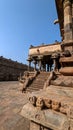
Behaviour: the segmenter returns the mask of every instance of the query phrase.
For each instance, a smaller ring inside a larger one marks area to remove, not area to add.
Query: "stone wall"
[[[5,81],[18,80],[18,76],[19,78],[20,74],[23,75],[24,71],[27,71],[28,70],[28,66],[24,64],[20,63],[16,61],[12,61],[11,59],[7,59],[1,56],[0,59],[0,81]]]

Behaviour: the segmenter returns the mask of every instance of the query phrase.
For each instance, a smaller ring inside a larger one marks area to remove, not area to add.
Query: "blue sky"
[[[13,60],[21,62],[25,64],[27,64],[27,62],[26,60],[28,56],[28,50],[31,44],[34,46],[40,45],[42,43],[48,44],[56,42],[54,41],[56,40],[61,41],[60,33],[59,29],[59,25],[54,25],[53,22],[57,17],[57,14],[55,4],[55,0],[0,0],[0,56],[3,56],[7,58],[11,58]]]

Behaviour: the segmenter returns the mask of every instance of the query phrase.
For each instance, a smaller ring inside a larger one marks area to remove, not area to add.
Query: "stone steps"
[[[26,89],[26,93],[27,92],[40,91],[38,90],[43,89],[44,85],[44,84],[46,81],[49,75],[49,73],[47,72],[40,72],[40,73],[31,84],[32,85],[28,85],[30,86]]]

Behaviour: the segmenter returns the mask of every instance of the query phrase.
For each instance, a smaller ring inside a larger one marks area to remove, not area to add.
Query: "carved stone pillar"
[[[56,71],[57,67],[56,62],[56,58],[53,58],[54,67],[54,71]]]
[[[70,40],[72,40],[72,36],[73,38],[72,34],[73,36],[72,31],[72,9],[71,0],[64,0],[63,4],[64,10],[64,39],[65,41]]]
[[[41,70],[42,64],[40,59],[39,64],[39,70]]]
[[[31,61],[29,61],[28,69],[30,72],[31,65]]]
[[[54,71],[58,70],[57,63],[58,54],[57,53],[53,53],[55,54],[52,54],[52,56],[54,67]]]
[[[49,64],[47,64],[47,71],[49,71]]]
[[[36,69],[36,63],[37,63],[34,59],[33,64],[34,62],[34,72]]]
[[[42,66],[43,71],[46,71],[46,65],[45,62]]]
[[[42,68],[42,62],[43,56],[38,56],[39,68],[40,71]]]
[[[48,65],[50,66],[50,72],[52,69],[52,64]]]
[[[72,50],[73,40],[73,17],[72,19],[73,15],[72,17],[73,13],[73,6],[72,8],[73,4],[72,0],[63,0],[63,4],[64,14],[64,40],[62,45],[65,52],[65,50],[70,50],[71,51]]]
[[[31,65],[31,58],[30,57],[27,59],[28,63],[28,71],[30,71]]]

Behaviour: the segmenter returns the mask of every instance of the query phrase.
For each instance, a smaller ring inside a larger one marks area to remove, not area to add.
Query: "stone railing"
[[[19,82],[21,83],[23,87],[22,88],[22,92],[26,91],[27,87],[29,86],[39,73],[38,71],[30,72],[26,71],[24,74],[24,77],[23,75],[20,79],[19,77]]]
[[[50,72],[50,74],[47,80],[44,85],[43,89],[47,88],[51,83],[51,80],[56,79],[56,75],[54,71]]]

